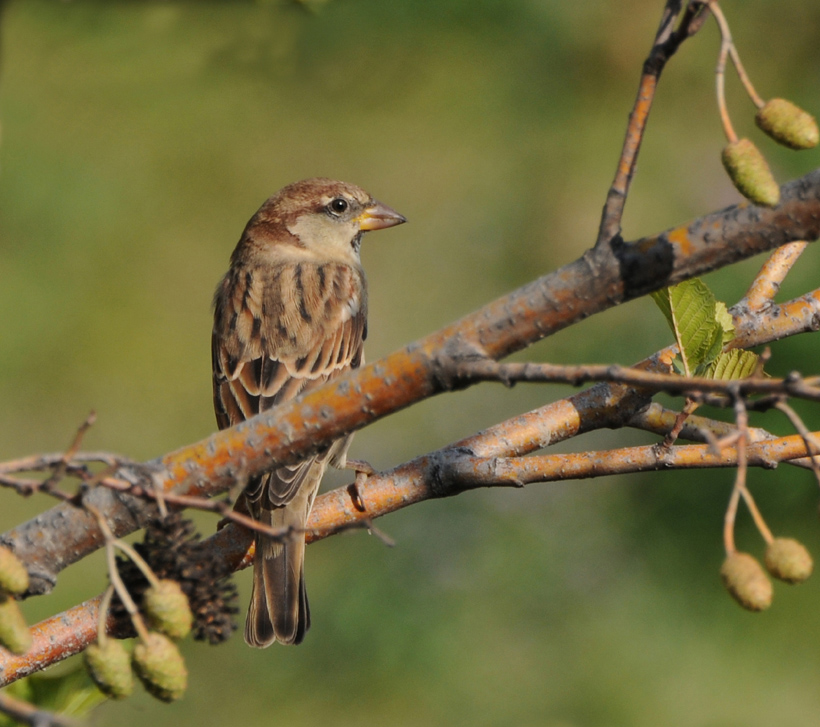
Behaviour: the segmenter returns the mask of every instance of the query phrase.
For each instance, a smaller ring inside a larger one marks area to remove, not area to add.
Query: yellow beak
[[[354,220],[358,223],[360,231],[372,231],[391,227],[406,222],[406,218],[391,208],[379,202],[373,202],[375,203],[368,207]]]

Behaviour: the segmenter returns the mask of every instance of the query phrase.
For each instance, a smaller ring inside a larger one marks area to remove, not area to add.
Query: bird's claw
[[[353,484],[349,486],[348,490],[355,508],[360,512],[365,512],[366,510],[361,494],[361,489],[369,477],[377,472],[368,462],[361,460],[346,460],[345,469],[353,469],[355,472],[355,480]]]

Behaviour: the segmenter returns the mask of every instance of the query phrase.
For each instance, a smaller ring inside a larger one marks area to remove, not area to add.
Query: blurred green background
[[[370,361],[581,255],[592,243],[644,59],[660,15],[663,0],[531,0],[523,2],[331,0],[322,3],[9,1],[2,7],[0,96],[0,460],[63,447],[91,408],[99,414],[84,446],[147,459],[206,436],[215,429],[210,397],[210,300],[245,222],[268,196],[290,181],[321,174],[357,183],[407,216],[410,224],[365,240],[363,259],[371,282]],[[482,492],[410,508],[378,523],[399,543],[392,550],[361,533],[338,536],[308,549],[308,579],[314,626],[301,647],[248,650],[239,635],[221,648],[185,643],[192,683],[185,700],[167,707],[143,695],[98,709],[98,724],[387,725],[816,725],[820,711],[820,577],[797,589],[777,585],[772,610],[756,616],[741,611],[719,586],[722,518],[733,474],[671,473]],[[720,168],[721,133],[713,98],[718,34],[712,24],[682,48],[663,78],[623,225],[627,240],[658,231],[738,200]],[[786,96],[817,114],[820,110],[820,5],[815,0],[728,0],[723,4],[742,55],[762,96]],[[568,393],[560,388],[484,386],[424,403],[358,433],[352,454],[383,469]],[[557,362],[634,362],[670,342],[665,323],[649,301],[640,300],[598,316],[531,348],[526,357]],[[775,532],[797,536],[820,555],[815,484],[810,474],[783,466],[775,472],[751,472],[751,484]],[[106,582],[99,553],[67,571],[53,595],[24,604],[34,621],[98,593]],[[753,108],[730,76],[730,100],[737,129],[757,140],[783,182],[818,166],[820,154],[781,151],[753,129]],[[776,345],[770,372],[816,371],[817,337],[805,336]],[[709,276],[710,286],[730,304],[742,295],[761,259]],[[783,287],[786,298],[817,287],[818,250],[810,250]],[[2,531],[50,504],[5,493],[2,502]],[[653,441],[637,432],[606,432],[563,447],[576,450]],[[762,546],[743,513],[737,533],[740,546],[759,555]],[[786,433],[784,422],[770,414],[753,422]],[[244,617],[250,574],[239,574]],[[818,414],[803,406],[808,424],[820,427]]]

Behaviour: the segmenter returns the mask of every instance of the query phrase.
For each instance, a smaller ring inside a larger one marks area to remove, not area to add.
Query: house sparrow
[[[230,268],[216,289],[212,350],[214,406],[219,429],[229,427],[324,383],[363,363],[363,343],[367,333],[367,292],[359,251],[363,233],[404,223],[406,219],[356,186],[322,177],[294,183],[267,200],[247,225],[231,259]],[[346,467],[351,434],[307,459],[251,479],[243,492],[244,505],[253,518],[273,528],[291,528],[291,535],[281,543],[257,532],[254,562],[253,589],[245,630],[245,640],[250,646],[265,647],[276,641],[286,644],[300,644],[311,622],[303,575],[306,522],[326,466]]]

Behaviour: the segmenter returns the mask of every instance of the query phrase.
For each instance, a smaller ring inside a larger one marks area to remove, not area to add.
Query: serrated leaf
[[[725,331],[717,320],[717,303],[714,296],[707,286],[700,279],[692,279],[653,294],[652,297],[666,318],[676,338],[686,375],[690,375],[699,368],[707,364],[717,356],[722,348]]]
[[[709,368],[707,375],[711,378],[722,380],[735,380],[749,377],[755,372],[760,357],[753,352],[740,349],[734,349],[728,352],[721,353]]]
[[[721,326],[717,324],[713,332],[713,338],[709,347],[701,357],[701,361],[696,368],[695,375],[700,375],[720,356],[723,346],[723,336],[724,332]]]
[[[675,329],[674,321],[671,310],[670,292],[670,288],[665,288],[649,294],[666,319],[668,324],[674,333]]]

